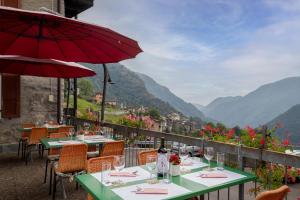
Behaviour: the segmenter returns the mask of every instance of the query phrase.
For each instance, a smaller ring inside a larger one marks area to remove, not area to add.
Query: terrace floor
[[[48,190],[49,184],[43,184],[44,171],[45,167],[45,159],[43,160],[39,159],[37,155],[33,155],[33,161],[26,166],[25,165],[24,161],[17,157],[16,153],[2,153],[0,156],[0,200],[41,200],[52,199],[48,195]],[[66,185],[66,191],[69,199],[78,200],[86,200],[86,195],[85,191],[81,187],[77,191],[75,186],[75,182],[68,183],[66,179],[65,187]],[[297,199],[300,195],[300,183],[295,185],[291,185],[292,192],[289,194],[288,199],[293,200]],[[256,199],[248,194],[248,190],[254,186],[253,182],[245,185],[245,200],[250,200]],[[238,199],[238,187],[232,187],[230,190],[230,200]],[[227,190],[220,190],[220,199],[227,199]],[[58,188],[56,199],[63,199],[62,194]],[[210,200],[217,199],[217,193],[210,193]],[[208,199],[207,195],[205,195],[205,199]]]

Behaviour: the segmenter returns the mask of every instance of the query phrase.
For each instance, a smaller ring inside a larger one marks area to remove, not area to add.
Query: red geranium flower
[[[290,143],[288,139],[284,139],[286,140],[283,140],[282,144],[285,146],[291,145],[290,144]]]
[[[181,162],[180,158],[178,154],[172,154],[170,157],[169,162],[174,165],[179,165]]]
[[[246,128],[248,131],[249,136],[253,139],[254,138],[256,137],[256,134],[254,129],[249,126],[246,127]]]
[[[226,135],[227,139],[231,139],[234,135],[235,134],[235,130],[234,129],[230,129],[227,133]]]
[[[260,140],[260,144],[263,145],[265,144],[265,140],[263,138]]]

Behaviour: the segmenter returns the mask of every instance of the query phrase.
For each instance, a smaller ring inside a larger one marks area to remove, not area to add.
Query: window
[[[1,1],[1,5],[4,6],[6,6],[10,7],[19,8],[20,7],[19,4],[19,0],[0,0]]]
[[[1,83],[2,103],[2,108],[1,117],[10,119],[12,118],[16,118],[20,117],[20,76],[18,75],[6,74],[2,74],[1,79]]]

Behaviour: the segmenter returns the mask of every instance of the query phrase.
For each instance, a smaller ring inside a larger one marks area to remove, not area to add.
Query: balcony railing
[[[227,163],[233,166],[235,166],[242,170],[250,168],[255,172],[261,162],[281,164],[284,168],[286,174],[289,166],[300,168],[300,156],[299,156],[272,151],[262,148],[260,149],[247,147],[242,145],[230,144],[216,141],[204,140],[201,138],[186,136],[170,133],[159,132],[125,126],[116,124],[104,123],[103,127],[104,129],[104,133],[109,137],[125,140],[126,144],[126,166],[133,166],[137,165],[136,155],[141,150],[152,148],[157,148],[159,145],[159,138],[164,137],[166,142],[167,148],[173,149],[177,149],[182,145],[194,146],[195,150],[189,153],[193,154],[198,152],[203,152],[205,146],[213,146],[216,152],[222,152],[226,153],[227,159]],[[93,121],[80,119],[76,119],[77,126],[81,126],[85,123],[95,124],[97,122]],[[244,199],[244,185],[239,185],[239,199]],[[286,185],[288,181],[287,175],[284,180]],[[270,177],[269,188],[272,184]],[[272,173],[268,173],[268,176],[272,177]],[[256,192],[257,183],[255,182],[255,190]]]

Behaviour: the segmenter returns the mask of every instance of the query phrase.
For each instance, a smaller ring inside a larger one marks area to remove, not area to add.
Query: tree
[[[153,119],[155,119],[159,120],[160,118],[160,112],[156,109],[150,109],[148,112],[149,116]]]
[[[93,85],[91,81],[87,79],[81,79],[78,83],[78,88],[80,89],[79,94],[79,96],[83,98],[88,99],[92,97],[94,93]]]

